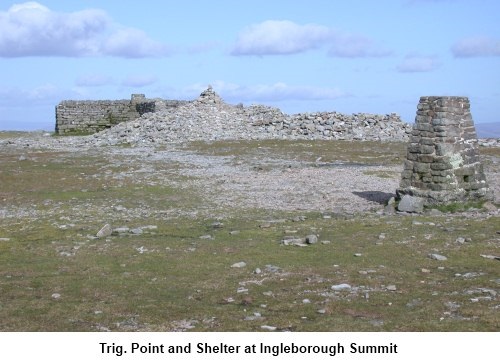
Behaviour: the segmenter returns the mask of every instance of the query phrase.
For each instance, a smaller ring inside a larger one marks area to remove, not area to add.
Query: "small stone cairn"
[[[494,197],[492,191],[488,187],[479,156],[477,136],[470,110],[470,105],[468,97],[433,97],[421,97],[417,109],[417,113],[407,150],[407,157],[401,177],[400,187],[396,192],[400,203],[398,207],[400,211],[419,212],[426,206],[486,200],[490,200]]]

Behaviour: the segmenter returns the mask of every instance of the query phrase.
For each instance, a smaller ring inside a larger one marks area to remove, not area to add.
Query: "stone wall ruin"
[[[326,140],[356,140],[407,141],[412,127],[401,120],[400,116],[394,113],[388,114],[371,114],[367,113],[345,114],[334,112],[301,113],[289,115],[276,108],[257,104],[248,106],[227,104],[210,86],[194,101],[183,101],[156,99],[148,99],[141,95],[132,95],[132,100],[104,101],[62,101],[56,108],[56,133],[61,134],[94,134],[108,128],[115,129],[108,136],[118,133],[122,141],[132,142],[139,139],[145,142],[177,141],[198,139],[207,140],[226,138],[240,139],[245,138],[253,139],[260,138]],[[118,127],[122,123],[130,124]],[[134,123],[140,121],[140,126]]]
[[[469,99],[465,97],[421,97],[417,109],[417,113],[407,150],[407,157],[401,177],[400,187],[397,191],[397,195],[400,200],[400,211],[418,211],[424,206],[462,202],[469,202],[492,199],[492,193],[488,186],[479,155],[477,137],[470,109]]]
[[[55,107],[56,119],[55,131],[59,134],[92,134],[120,123],[130,121],[138,118],[144,114],[150,112],[155,112],[158,108],[175,107],[184,102],[180,101],[174,101],[155,99],[147,99],[144,94],[132,94],[130,100],[67,100],[61,102]]]

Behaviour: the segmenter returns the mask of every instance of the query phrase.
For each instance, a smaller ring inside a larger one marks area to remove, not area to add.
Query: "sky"
[[[278,107],[287,113],[329,111],[348,113],[398,113],[406,122],[413,122],[419,97],[432,95],[469,96],[474,123],[500,123],[500,0],[330,0],[286,1],[276,0],[228,1],[160,0],[156,1],[94,0],[18,2],[0,0],[0,130],[55,130],[55,105],[66,99],[129,99],[132,93],[144,93],[148,98],[195,99],[209,84],[227,103],[264,104]]]

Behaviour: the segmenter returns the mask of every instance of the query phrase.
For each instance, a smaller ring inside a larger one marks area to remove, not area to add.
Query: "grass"
[[[361,142],[339,141],[300,141],[268,140],[252,141],[240,140],[235,141],[193,142],[186,145],[186,149],[206,154],[233,157],[239,161],[250,156],[260,157],[265,154],[277,159],[283,158],[303,162],[314,162],[329,163],[338,162],[361,163],[370,165],[375,164],[401,164],[406,151],[406,145],[400,142],[388,142],[384,143],[369,141]]]
[[[484,206],[484,202],[474,202],[462,203],[454,202],[456,203],[451,203],[444,205],[436,205],[431,207],[445,213],[456,213],[466,211],[472,209],[480,209]]]
[[[125,162],[118,156],[99,151],[79,154],[30,150],[25,161],[19,161],[19,152],[0,153],[0,207],[19,216],[0,218],[0,331],[163,331],[178,330],[205,331],[260,331],[262,325],[272,325],[283,331],[498,331],[500,327],[498,312],[499,266],[496,260],[482,258],[481,254],[498,255],[498,217],[466,218],[462,215],[418,216],[345,215],[279,211],[251,209],[232,213],[221,221],[195,212],[203,193],[177,172],[178,164],[157,164],[157,178],[132,177],[140,160]],[[324,143],[264,141],[258,142],[197,143],[186,145],[186,149],[199,153],[235,157],[242,162],[264,152],[283,158],[311,162],[322,156],[325,162],[363,162],[369,164],[396,164],[404,152],[399,145],[337,142]],[[137,227],[156,225],[139,235],[118,234],[98,239],[92,237],[107,222],[117,226]],[[280,241],[287,235],[305,236],[312,233],[318,235],[320,241],[331,241],[305,247],[283,246]],[[354,289],[336,292],[330,287],[347,282]],[[428,258],[431,252],[447,256],[448,260],[438,261]],[[230,266],[243,260],[247,267],[235,268]],[[472,240],[464,243],[456,242],[458,236]],[[115,211],[117,205],[123,206],[126,211]],[[389,177],[382,172],[373,176]]]

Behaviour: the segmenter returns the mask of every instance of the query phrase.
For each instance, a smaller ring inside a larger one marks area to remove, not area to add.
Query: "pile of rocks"
[[[226,104],[220,96],[210,87],[195,100],[181,104],[176,107],[157,107],[155,112],[146,113],[136,120],[122,123],[93,135],[92,143],[110,145],[122,143],[164,143],[200,140],[245,139],[288,139],[329,140],[338,139],[353,140],[392,140],[407,141],[412,127],[402,121],[397,114],[384,115],[360,114],[347,115],[335,112],[304,113],[291,115],[284,114],[277,108],[261,105],[246,106]]]
[[[305,138],[321,139],[360,140],[395,140],[406,141],[412,128],[407,124],[403,123],[397,114],[383,115],[360,113],[349,115],[336,112],[318,112],[316,113],[302,113],[284,117],[281,119],[274,117],[266,118],[264,125],[265,131],[279,138],[292,138],[296,139]]]

